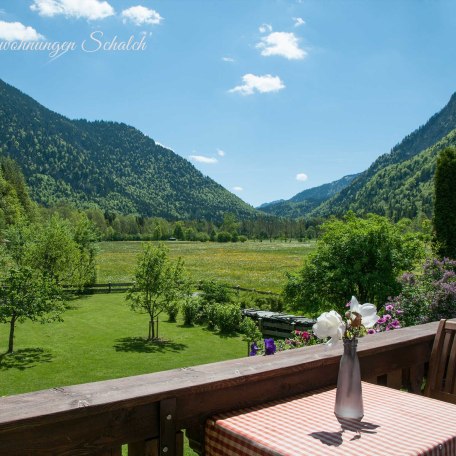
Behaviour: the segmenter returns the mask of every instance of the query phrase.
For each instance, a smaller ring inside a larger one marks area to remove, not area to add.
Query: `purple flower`
[[[370,334],[375,334],[376,333],[375,329],[372,328],[368,330],[367,333]]]
[[[384,320],[387,321],[392,319],[391,315],[387,314],[386,314],[384,315],[383,316]]]
[[[377,322],[377,324],[383,324],[387,321],[386,320],[384,317],[384,316],[380,318],[379,319]]]
[[[391,324],[394,329],[398,329],[401,328],[400,322],[396,319],[397,320],[394,320]]]
[[[402,310],[396,310],[396,314],[400,315],[404,313],[404,311]]]
[[[270,338],[271,339],[264,339],[265,351],[265,355],[273,355],[276,351],[276,346],[274,342],[274,339]]]
[[[256,343],[257,342],[253,342],[251,345],[251,350],[249,354],[249,356],[256,356],[257,353],[259,349]]]
[[[385,310],[389,312],[393,310],[394,308],[394,306],[390,304],[385,306]]]

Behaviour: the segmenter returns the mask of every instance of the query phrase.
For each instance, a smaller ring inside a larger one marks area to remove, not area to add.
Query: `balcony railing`
[[[128,454],[135,456],[180,454],[182,445],[182,430],[187,430],[192,448],[202,454],[203,424],[207,418],[217,413],[241,408],[297,394],[321,387],[335,385],[342,347],[334,348],[319,345],[279,353],[273,356],[247,358],[106,381],[52,389],[8,397],[0,398],[0,455],[16,456],[69,455],[121,455],[121,446],[128,443]],[[405,387],[419,394],[438,322],[364,337],[359,342],[358,351],[363,379],[395,388]]]

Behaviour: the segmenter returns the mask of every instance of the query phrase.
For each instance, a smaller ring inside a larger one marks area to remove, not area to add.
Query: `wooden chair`
[[[431,354],[429,367],[429,371],[424,394],[429,397],[456,404],[456,320],[446,320],[442,319],[438,327]]]

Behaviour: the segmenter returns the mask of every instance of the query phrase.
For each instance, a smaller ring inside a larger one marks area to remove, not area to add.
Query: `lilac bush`
[[[402,285],[402,290],[401,294],[394,298],[390,298],[387,304],[392,305],[397,309],[403,311],[402,321],[406,326],[420,324],[438,320],[442,318],[452,318],[456,317],[456,261],[446,258],[442,260],[436,259],[430,259],[425,262],[422,273],[418,275],[409,273],[403,275],[401,279]]]

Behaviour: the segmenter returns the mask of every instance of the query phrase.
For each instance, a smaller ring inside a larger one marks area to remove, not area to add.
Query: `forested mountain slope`
[[[18,90],[0,80],[0,154],[15,159],[24,173],[33,199],[43,205],[51,205],[61,200],[67,200],[80,207],[97,206],[104,210],[128,214],[134,213],[146,216],[158,216],[170,219],[221,219],[224,212],[231,212],[242,218],[255,214],[256,210],[199,171],[189,162],[170,150],[162,147],[133,127],[119,123],[99,121],[71,120],[49,110]]]

